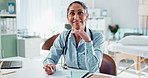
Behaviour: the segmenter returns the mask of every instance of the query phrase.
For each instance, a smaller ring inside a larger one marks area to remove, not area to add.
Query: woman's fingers
[[[49,66],[52,71],[55,72],[56,70],[56,66],[53,64],[52,64]]]
[[[43,68],[48,75],[50,75],[54,73],[56,69],[56,68],[54,64],[49,64],[43,67]]]
[[[79,31],[80,30],[72,29],[71,33],[74,34],[78,33]]]
[[[87,33],[84,31],[84,27],[82,27],[78,30],[77,30],[73,28],[71,32],[72,34],[76,34],[80,36],[81,38],[87,42],[90,42],[91,40]]]
[[[49,71],[47,71],[45,72],[49,75],[51,75],[55,72],[52,72],[50,69]]]

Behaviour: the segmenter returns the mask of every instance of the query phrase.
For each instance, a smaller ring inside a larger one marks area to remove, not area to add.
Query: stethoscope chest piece
[[[63,69],[67,69],[67,64],[64,64],[63,67]]]

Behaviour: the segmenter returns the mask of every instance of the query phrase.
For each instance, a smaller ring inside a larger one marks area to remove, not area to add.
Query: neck
[[[79,40],[80,39],[82,38],[77,34],[74,34],[75,38]]]
[[[78,44],[81,39],[82,41],[82,39],[79,35],[75,34],[74,34],[76,42],[76,47],[78,47]]]

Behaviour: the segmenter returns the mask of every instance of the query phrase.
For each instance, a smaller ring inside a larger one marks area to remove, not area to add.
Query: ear
[[[89,14],[86,14],[86,20],[87,22],[89,18]]]
[[[68,21],[68,17],[67,15],[67,19]]]
[[[68,16],[67,15],[67,20],[69,24],[70,24]]]

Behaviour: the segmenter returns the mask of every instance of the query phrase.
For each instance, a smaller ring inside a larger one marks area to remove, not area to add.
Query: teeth
[[[79,22],[72,22],[75,23],[81,23]]]

